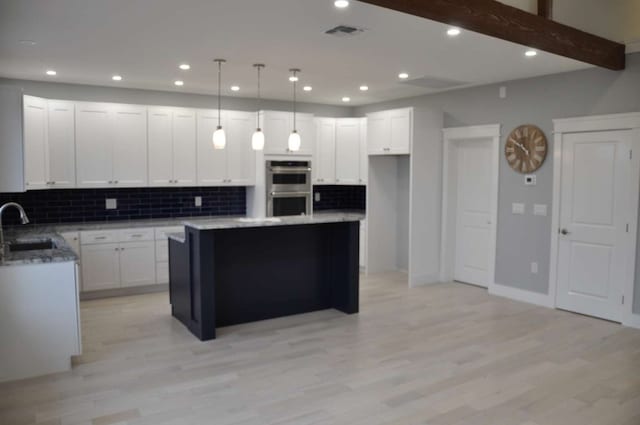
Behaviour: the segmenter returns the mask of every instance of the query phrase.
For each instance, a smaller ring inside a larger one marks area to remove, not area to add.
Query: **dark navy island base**
[[[203,229],[186,226],[184,242],[170,238],[169,244],[170,266],[170,297],[173,316],[185,325],[195,336],[204,341],[216,338],[216,328],[267,319],[333,308],[348,314],[358,313],[359,304],[359,221],[349,221],[269,226]]]

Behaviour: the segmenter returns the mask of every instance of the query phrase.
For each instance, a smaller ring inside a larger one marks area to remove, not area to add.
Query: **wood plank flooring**
[[[202,344],[170,317],[167,293],[82,302],[84,354],[76,360],[72,372],[0,385],[0,425],[47,424],[152,425],[343,425],[485,425],[640,425],[640,331],[600,320],[489,296],[485,290],[453,282],[409,290],[402,274],[384,274],[361,279],[361,313],[350,317],[332,310],[221,329],[219,339]]]

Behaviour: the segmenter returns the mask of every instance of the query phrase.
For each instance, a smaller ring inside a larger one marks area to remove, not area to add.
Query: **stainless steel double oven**
[[[308,161],[288,161],[266,161],[266,182],[267,216],[272,217],[298,215],[306,215],[311,214],[312,206],[311,163]]]

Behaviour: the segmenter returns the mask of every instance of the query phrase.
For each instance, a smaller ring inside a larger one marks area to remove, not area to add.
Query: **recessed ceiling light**
[[[289,77],[289,81],[292,82],[296,82],[300,79],[297,76],[293,75]]]
[[[407,79],[409,78],[409,74],[405,72],[398,74],[398,78],[403,79]]]
[[[176,80],[175,82],[174,80],[174,85],[179,86],[183,86],[184,84],[184,82],[180,80]]]
[[[368,91],[369,89],[370,88],[366,85],[361,85],[359,89],[362,91]]]
[[[342,98],[342,102],[350,102],[351,100],[351,98],[350,97],[346,97],[346,96]]]
[[[50,76],[54,76],[58,74],[57,73],[55,70],[48,70],[47,69],[46,74]]]
[[[191,68],[189,64],[183,63],[184,64],[180,64],[179,67],[182,70],[189,70]]]
[[[304,85],[303,90],[308,92],[311,91],[312,91],[312,86],[305,86]]]
[[[334,3],[335,7],[340,8],[345,8],[349,6],[349,1],[347,0],[335,0]]]
[[[240,87],[236,85],[230,87],[232,91],[236,92],[240,90]]]
[[[122,76],[118,75],[113,75],[112,78],[112,80],[116,81],[120,81],[122,80]]]
[[[526,51],[525,54],[528,57],[533,57],[537,55],[537,51],[531,49]]]
[[[447,29],[447,35],[453,37],[460,35],[461,31],[459,28],[454,27]]]

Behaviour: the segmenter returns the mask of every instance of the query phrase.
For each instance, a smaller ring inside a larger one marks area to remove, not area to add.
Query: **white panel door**
[[[145,241],[143,242],[133,242],[120,244],[120,269],[121,287],[127,287],[149,285],[155,283],[156,264],[155,255],[155,241]]]
[[[288,137],[292,130],[290,123],[289,113],[285,112],[277,112],[267,111],[262,114],[262,128],[265,135],[265,141],[264,154],[288,154]]]
[[[173,143],[172,120],[172,108],[148,108],[148,154],[149,186],[168,186],[172,184],[173,176]]]
[[[179,186],[195,186],[197,178],[196,166],[196,111],[188,109],[174,109],[173,116],[173,175],[174,183]]]
[[[255,119],[255,114],[235,111],[227,111],[226,116],[225,123],[227,135],[227,183],[239,186],[255,185],[256,155],[251,146],[251,138],[256,126]]]
[[[48,181],[47,134],[47,100],[30,96],[24,96],[24,152],[26,187],[27,190],[46,188]]]
[[[114,105],[113,170],[114,183],[120,187],[137,187],[146,186],[148,181],[147,166],[147,114],[146,107],[129,105]]]
[[[390,119],[382,113],[367,115],[367,139],[368,153],[372,155],[379,155],[387,153],[390,148],[390,140],[391,134]]]
[[[469,283],[485,287],[489,286],[490,254],[492,228],[491,215],[492,141],[479,141],[459,142],[456,150],[457,186],[456,227],[456,239],[454,280]]]
[[[76,167],[75,160],[75,107],[74,102],[54,100],[48,100],[48,160],[49,180],[52,188],[71,188],[75,187],[76,181],[75,171]]]
[[[108,187],[113,179],[113,115],[108,104],[97,103],[76,103],[76,174],[78,187]]]
[[[397,110],[389,111],[391,152],[395,154],[409,154],[411,142],[412,110],[410,109]]]
[[[336,169],[336,183],[340,184],[355,185],[360,183],[360,119],[338,119],[336,130],[336,153],[335,157]]]
[[[212,141],[212,136],[218,125],[218,116],[217,111],[200,111],[197,115],[197,178],[199,186],[219,186],[225,183],[227,172],[226,168],[227,156],[226,149],[214,149]]]
[[[367,118],[360,118],[360,156],[359,169],[360,167],[359,176],[359,183],[365,185],[367,184],[368,178],[368,168],[369,162],[367,148]]]
[[[318,118],[316,121],[316,147],[314,156],[315,160],[313,164],[314,183],[319,184],[334,184],[336,172],[335,167],[336,154],[335,150],[336,136],[336,119],[332,118]]]
[[[570,134],[563,136],[561,192],[560,197],[560,227],[558,259],[557,307],[564,309],[620,322],[622,318],[622,299],[627,257],[626,238],[630,237],[627,231],[630,209],[628,192],[630,185],[630,161],[631,131],[610,131],[605,132]]]
[[[120,270],[118,244],[98,244],[94,245],[82,245],[81,250],[82,286],[82,291],[90,291],[117,288],[120,287]]]

